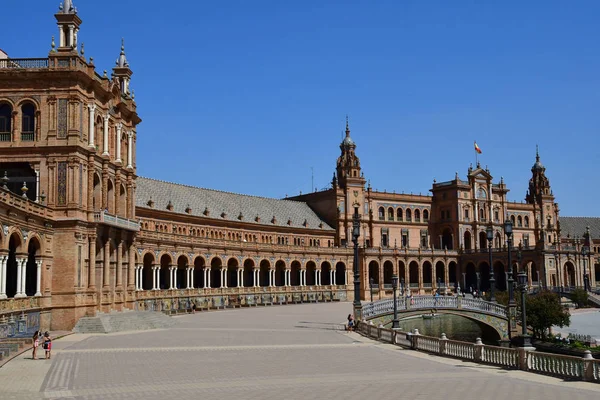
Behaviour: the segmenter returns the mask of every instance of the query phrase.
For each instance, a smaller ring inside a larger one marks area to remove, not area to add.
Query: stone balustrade
[[[473,299],[469,298],[441,296],[437,297],[433,296],[414,296],[409,298],[401,297],[397,299],[397,308],[399,312],[412,310],[449,309],[458,309],[482,312],[503,318],[507,318],[507,311],[505,307],[495,303],[485,301],[481,299]],[[363,306],[363,318],[370,319],[392,313],[394,304],[392,298],[388,298],[371,303],[368,303]]]
[[[600,383],[600,360],[593,359],[590,352],[586,351],[583,358],[577,357],[538,352],[527,348],[508,348],[485,345],[479,339],[474,343],[450,340],[443,333],[441,338],[420,335],[416,329],[414,333],[376,326],[365,321],[360,321],[356,329],[360,334],[383,342],[397,345],[402,347],[448,357],[456,358],[511,369],[517,369],[572,380],[579,380]]]

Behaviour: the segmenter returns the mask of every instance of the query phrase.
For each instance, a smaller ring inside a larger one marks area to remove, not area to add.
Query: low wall
[[[424,336],[417,333],[402,332],[373,325],[361,320],[357,327],[357,331],[362,335],[376,340],[414,350],[423,351],[428,353],[511,369],[518,369],[541,374],[554,376],[569,380],[579,380],[600,383],[600,360],[593,359],[590,352],[586,351],[583,357],[579,357],[551,354],[534,351],[524,348],[508,348],[485,345],[479,340],[475,343],[456,341],[447,339],[444,334],[441,338]]]

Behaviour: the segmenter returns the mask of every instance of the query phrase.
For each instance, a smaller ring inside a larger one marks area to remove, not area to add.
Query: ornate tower
[[[77,51],[78,32],[82,21],[77,14],[77,10],[74,6],[72,0],[65,0],[59,7],[59,12],[55,15],[59,30],[59,41],[58,52],[68,52]]]
[[[352,220],[356,207],[359,214],[363,214],[361,217],[364,223],[368,218],[368,212],[363,205],[365,204],[364,193],[365,180],[361,173],[360,161],[355,153],[356,145],[350,136],[348,117],[346,117],[346,124],[345,137],[340,145],[341,154],[337,161],[336,171],[337,173],[337,181],[335,175],[332,181],[333,187],[336,193],[338,208],[338,226],[337,230],[338,244],[342,245],[348,243],[352,240],[351,232],[352,226]],[[364,229],[361,229],[361,235],[364,235]]]
[[[113,69],[113,77],[116,78],[119,83],[121,94],[124,95],[129,96],[130,92],[129,87],[131,77],[133,73],[125,56],[124,39],[122,39],[121,51],[119,57],[116,61],[116,65]]]
[[[534,205],[536,242],[542,248],[558,240],[556,235],[557,231],[558,214],[559,210],[554,198],[549,181],[545,174],[546,169],[540,161],[539,152],[536,145],[536,161],[531,169],[532,177],[529,181],[529,188],[525,199],[528,204]]]

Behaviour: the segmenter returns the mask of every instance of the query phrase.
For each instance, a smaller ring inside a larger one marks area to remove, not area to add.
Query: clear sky
[[[453,179],[456,170],[464,180],[470,163],[474,162],[473,140],[484,150],[480,160],[498,181],[502,175],[510,190],[509,200],[524,199],[537,144],[562,215],[599,216],[600,185],[598,181],[600,102],[600,0],[552,1],[500,1],[434,0],[356,1],[307,0],[300,1],[108,0],[100,2],[73,0],[83,21],[79,40],[85,42],[85,55],[94,57],[98,71],[112,68],[119,53],[121,36],[125,38],[127,56],[134,72],[132,83],[142,123],[138,128],[137,166],[139,175],[197,186],[270,197],[281,197],[311,191],[311,167],[314,172],[314,186],[321,189],[330,184],[347,115],[365,176],[374,189],[402,192],[427,193],[435,177],[438,182]],[[3,0],[0,47],[12,57],[43,57],[50,49],[51,36],[57,34],[53,15],[58,8],[59,0]]]

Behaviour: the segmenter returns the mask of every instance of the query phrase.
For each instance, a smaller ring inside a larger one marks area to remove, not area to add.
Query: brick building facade
[[[499,289],[506,288],[507,244],[502,225],[508,217],[514,226],[514,269],[526,268],[531,285],[560,286],[583,285],[584,267],[593,287],[599,281],[594,240],[600,238],[600,223],[595,219],[559,218],[559,210],[538,154],[533,166],[529,189],[523,204],[507,201],[507,185],[479,165],[469,167],[466,178],[434,183],[430,195],[411,195],[375,191],[367,184],[348,124],[331,185],[327,190],[285,199],[271,199],[216,191],[138,177],[136,173],[136,140],[140,120],[130,83],[133,72],[127,60],[123,43],[111,75],[96,72],[92,58],[87,58],[77,36],[82,22],[71,0],[65,1],[55,16],[60,34],[47,57],[36,59],[0,58],[0,327],[7,326],[6,335],[38,325],[55,329],[71,329],[79,317],[101,311],[132,309],[169,309],[189,306],[210,307],[351,299],[352,295],[352,218],[356,210],[361,216],[359,263],[362,297],[366,297],[372,280],[378,297],[391,294],[391,277],[398,273],[406,290],[421,293],[476,287],[487,290],[491,273],[486,230],[492,227],[493,272]],[[585,239],[586,225],[591,225],[590,243]]]

